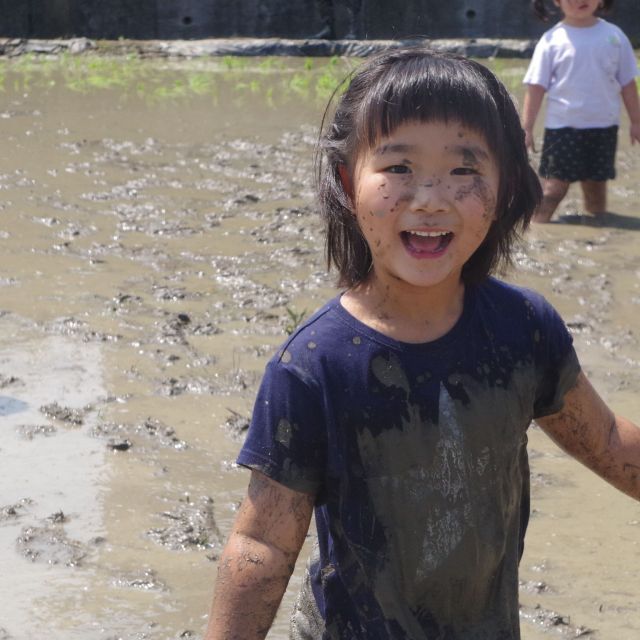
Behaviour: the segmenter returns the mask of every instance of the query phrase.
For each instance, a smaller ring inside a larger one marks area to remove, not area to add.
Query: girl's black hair
[[[380,138],[388,136],[398,127],[407,122],[458,122],[483,136],[491,150],[499,171],[499,186],[495,220],[482,244],[464,265],[462,276],[466,284],[480,283],[500,266],[510,264],[513,244],[527,227],[533,212],[542,197],[540,183],[529,161],[517,109],[503,84],[483,65],[458,55],[436,52],[422,46],[408,48],[387,50],[367,60],[350,78],[349,85],[337,104],[332,118],[328,118],[328,106],[324,117],[316,157],[316,173],[318,197],[326,232],[326,255],[328,267],[335,266],[339,272],[338,285],[351,287],[364,282],[372,264],[371,253],[358,225],[349,196],[344,190],[340,175],[341,166],[351,174],[359,151],[372,147]]]
[[[552,17],[558,13],[558,7],[554,4],[554,10],[549,10],[549,6],[551,3],[546,0],[532,0],[532,7],[535,15],[543,21],[546,22]],[[598,8],[598,12],[605,13],[611,9],[614,3],[614,0],[601,0]]]

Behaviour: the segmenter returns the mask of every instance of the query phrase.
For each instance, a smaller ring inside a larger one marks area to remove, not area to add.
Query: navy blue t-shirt
[[[315,570],[316,600],[325,625],[323,638],[341,639],[482,640],[515,640],[519,637],[518,568],[529,511],[529,475],[526,431],[532,419],[559,411],[565,392],[574,385],[579,368],[571,337],[558,314],[539,294],[492,279],[479,286],[467,289],[462,316],[447,335],[426,344],[409,344],[393,340],[359,322],[334,298],[293,333],[268,365],[256,401],[249,434],[237,461],[290,488],[316,495],[316,517],[321,561]]]

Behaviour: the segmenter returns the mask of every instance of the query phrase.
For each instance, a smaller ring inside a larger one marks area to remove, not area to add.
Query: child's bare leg
[[[607,181],[594,181],[588,180],[580,182],[583,193],[584,207],[587,212],[596,215],[607,212]]]
[[[567,193],[570,183],[553,178],[542,179],[543,196],[542,201],[532,217],[532,221],[538,223],[545,223],[549,222],[558,206]]]

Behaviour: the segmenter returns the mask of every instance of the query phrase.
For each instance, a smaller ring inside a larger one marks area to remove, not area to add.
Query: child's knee
[[[559,203],[567,194],[569,187],[569,183],[567,182],[555,180],[546,180],[543,184],[543,197],[549,201]]]

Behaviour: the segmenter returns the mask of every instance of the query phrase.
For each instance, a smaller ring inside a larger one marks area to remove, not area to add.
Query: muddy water
[[[17,60],[0,66],[0,316],[4,329],[0,334],[0,544],[2,548],[0,638],[28,639],[45,633],[54,640],[195,638],[201,636],[215,575],[216,561],[248,478],[234,463],[264,363],[298,318],[334,292],[323,266],[321,237],[312,202],[310,163],[315,131],[329,87],[349,62],[261,61],[168,62],[84,60]],[[601,640],[634,640],[640,637],[640,505],[620,495],[574,463],[534,428],[530,436],[534,492],[531,528],[522,565],[522,623],[524,640],[583,635]],[[610,188],[610,217],[598,227],[579,217],[579,194],[572,192],[563,209],[563,223],[532,230],[518,256],[518,269],[509,278],[539,288],[561,310],[572,329],[585,369],[603,395],[621,412],[640,422],[637,320],[640,302],[640,194],[637,183],[640,155],[621,134],[620,177]],[[524,65],[501,61],[498,72],[517,91]],[[270,638],[284,640],[292,594],[288,594]]]

